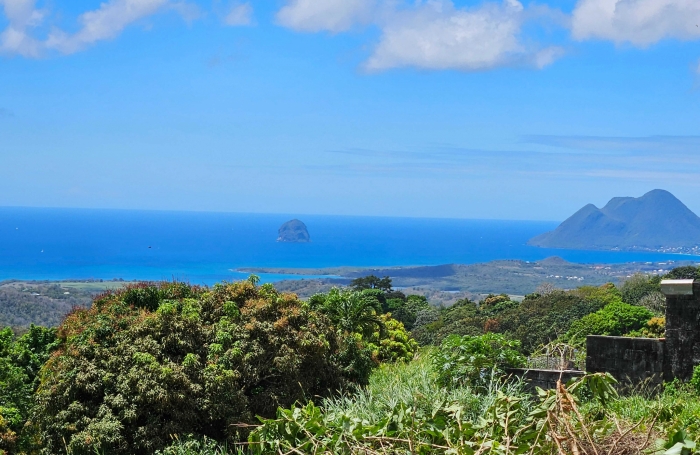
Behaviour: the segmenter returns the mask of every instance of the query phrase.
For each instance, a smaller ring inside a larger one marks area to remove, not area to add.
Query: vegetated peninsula
[[[614,250],[629,251],[654,251],[670,253],[700,254],[700,218],[668,191],[655,189],[638,198],[628,197],[614,197],[601,210],[592,204],[588,204],[562,223],[553,231],[545,233],[531,239],[528,243],[535,246],[550,248]]]
[[[297,219],[293,219],[284,223],[284,224],[279,228],[277,242],[303,243],[307,243],[311,241],[307,227],[303,222]]]

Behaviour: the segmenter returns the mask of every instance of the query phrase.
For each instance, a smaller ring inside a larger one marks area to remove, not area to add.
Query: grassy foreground
[[[375,454],[615,454],[695,454],[694,440],[700,433],[700,398],[690,387],[673,383],[657,394],[642,386],[624,396],[618,396],[607,386],[606,376],[597,375],[537,396],[526,392],[519,381],[493,379],[481,387],[464,386],[442,387],[431,361],[431,349],[424,349],[411,363],[384,364],[372,373],[369,384],[341,397],[328,398],[278,411],[278,418],[265,420],[252,433],[248,444],[232,448],[219,445],[211,441],[177,441],[163,454],[311,454],[352,453]]]

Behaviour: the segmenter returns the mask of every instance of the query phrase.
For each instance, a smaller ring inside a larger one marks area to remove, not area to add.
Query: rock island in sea
[[[297,219],[293,219],[285,223],[279,228],[277,242],[303,243],[307,243],[311,241],[306,225],[301,221]]]

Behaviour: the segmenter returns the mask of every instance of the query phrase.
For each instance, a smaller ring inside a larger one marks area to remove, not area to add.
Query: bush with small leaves
[[[693,374],[690,383],[694,390],[700,395],[700,365],[696,365],[693,370]]]
[[[507,339],[503,334],[489,333],[479,336],[449,336],[441,344],[439,348],[432,353],[432,361],[433,367],[438,376],[438,381],[442,386],[457,387],[465,385],[478,386],[484,386],[495,377],[502,375],[505,368],[525,366],[526,359],[519,352],[521,342]]]
[[[400,321],[393,319],[391,314],[388,313],[381,316],[385,329],[383,333],[376,329],[369,340],[369,347],[372,351],[372,357],[378,362],[393,362],[402,361],[407,362],[412,360],[418,349],[418,343],[411,336]]]
[[[59,329],[60,348],[44,367],[37,396],[38,414],[35,419],[46,454],[150,454],[170,444],[169,435],[192,433],[222,441],[238,441],[242,436],[236,424],[254,421],[255,415],[274,416],[278,406],[287,406],[307,396],[326,395],[341,388],[350,374],[358,374],[347,363],[353,361],[352,339],[344,339],[323,315],[314,311],[292,294],[280,294],[270,285],[256,286],[251,280],[205,288],[176,283],[142,284],[98,297],[90,310],[77,310],[66,319]]]
[[[587,335],[600,335],[621,336],[629,332],[642,329],[654,315],[651,311],[643,307],[631,305],[621,302],[616,302],[608,305],[594,313],[588,314],[579,320],[572,323],[570,328],[565,337],[572,342],[584,340]]]
[[[639,273],[636,273],[624,281],[620,289],[622,300],[626,303],[633,305],[638,305],[643,298],[648,295],[656,292],[660,292],[660,284],[661,278],[657,276],[650,276]]]

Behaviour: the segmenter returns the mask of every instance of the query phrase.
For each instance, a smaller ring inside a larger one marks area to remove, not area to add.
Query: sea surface
[[[66,209],[0,208],[0,279],[96,279],[185,280],[195,284],[211,284],[219,281],[243,279],[248,275],[235,270],[242,267],[284,267],[311,268],[341,266],[394,266],[484,262],[499,259],[519,259],[533,261],[556,255],[573,262],[592,263],[617,263],[637,261],[659,261],[697,258],[663,254],[543,249],[525,245],[529,238],[555,228],[559,222],[363,217],[274,214]],[[278,226],[293,218],[300,218],[307,226],[313,242],[306,244],[277,243]],[[310,278],[314,276],[263,274],[262,280],[272,282],[289,278]]]

